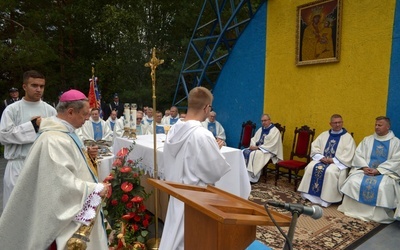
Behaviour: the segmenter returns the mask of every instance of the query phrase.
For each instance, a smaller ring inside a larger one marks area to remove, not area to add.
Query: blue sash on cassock
[[[321,195],[325,173],[327,168],[330,164],[325,164],[321,162],[319,162],[314,165],[313,170],[311,177],[311,180],[308,193],[315,196],[320,197]],[[341,136],[347,133],[347,130],[343,128],[341,133],[332,133],[331,129],[329,132],[329,137],[326,143],[325,148],[323,152],[324,157],[330,158],[334,158],[336,153],[337,147],[341,138]]]
[[[103,135],[102,128],[101,122],[97,123],[92,122],[94,135],[94,139],[95,141],[103,139],[102,138],[102,133]]]
[[[208,130],[211,131],[215,138],[216,136],[216,123],[213,123],[209,122],[208,125]]]
[[[156,134],[164,134],[165,133],[164,126],[162,126],[156,125]]]
[[[111,130],[114,131],[114,128],[115,122],[111,121],[110,122]]]
[[[170,125],[174,125],[179,119],[179,117],[174,118],[170,117]]]
[[[146,119],[149,124],[151,125],[153,120],[151,119]]]
[[[364,175],[360,188],[359,198],[359,202],[372,206],[376,206],[378,191],[380,183],[384,175],[370,176]],[[374,140],[373,148],[371,154],[369,165],[370,168],[376,169],[379,165],[387,160],[390,146],[390,140],[382,141]]]
[[[142,127],[139,125],[137,125],[136,130],[136,134],[139,135],[143,135],[142,131]]]
[[[274,124],[271,124],[269,127],[265,128],[263,126],[262,131],[260,138],[256,143],[256,147],[257,146],[264,144],[264,139],[269,133],[272,128],[275,127]],[[243,154],[245,159],[246,165],[248,164],[249,157],[252,150],[251,150],[247,148],[243,150]]]

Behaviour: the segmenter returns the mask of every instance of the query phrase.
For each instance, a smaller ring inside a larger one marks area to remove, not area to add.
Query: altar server
[[[204,128],[201,124],[207,117],[211,110],[213,97],[210,91],[203,87],[196,87],[190,91],[188,99],[188,110],[187,115],[184,121],[178,120],[168,133],[164,148],[165,179],[169,181],[193,185],[205,186],[208,184],[214,184],[224,175],[230,170],[230,166],[226,161],[220,150],[222,143],[218,144],[211,132]],[[159,249],[163,250],[180,249],[184,249],[184,203],[171,196],[168,206],[167,214]]]

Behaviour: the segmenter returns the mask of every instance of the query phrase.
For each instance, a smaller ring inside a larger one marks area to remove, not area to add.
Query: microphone
[[[323,213],[323,211],[321,207],[316,205],[310,206],[306,206],[301,204],[283,203],[282,203],[275,201],[268,201],[267,204],[275,207],[282,208],[283,208],[291,212],[295,211],[301,213],[299,214],[304,214],[310,216],[314,219],[318,219],[322,217]]]

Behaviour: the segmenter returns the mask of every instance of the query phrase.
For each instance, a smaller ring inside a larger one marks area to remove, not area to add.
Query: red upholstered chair
[[[281,134],[281,139],[283,143],[284,135],[286,130],[286,126],[283,126],[279,123],[274,123],[274,126],[279,130]],[[267,182],[267,173],[270,172],[275,172],[275,169],[272,169],[268,168],[268,165],[273,162],[270,159],[263,169],[263,175],[265,175],[265,182]]]
[[[292,172],[294,172],[294,177],[293,175],[294,183],[294,191],[296,191],[298,181],[301,180],[301,176],[298,175],[299,171],[305,168],[310,161],[310,156],[311,144],[313,140],[315,133],[315,129],[311,129],[305,125],[300,128],[296,128],[294,132],[294,137],[292,149],[290,159],[281,161],[275,164],[275,187],[280,176],[286,176],[289,178],[289,182],[291,182],[292,176]],[[287,169],[287,172],[281,172],[281,168]],[[296,160],[295,158],[305,159],[305,161]]]
[[[246,148],[250,146],[251,138],[254,136],[256,128],[256,124],[249,120],[247,122],[243,122],[242,127],[242,129],[239,143],[238,147],[239,149]]]

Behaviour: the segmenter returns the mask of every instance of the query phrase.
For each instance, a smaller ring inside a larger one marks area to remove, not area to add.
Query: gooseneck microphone
[[[283,203],[282,203],[275,201],[268,201],[267,204],[276,207],[285,209],[291,212],[297,212],[300,214],[304,214],[310,216],[314,219],[318,219],[322,217],[323,213],[323,211],[321,207],[316,205],[310,206],[306,206],[301,204]]]

